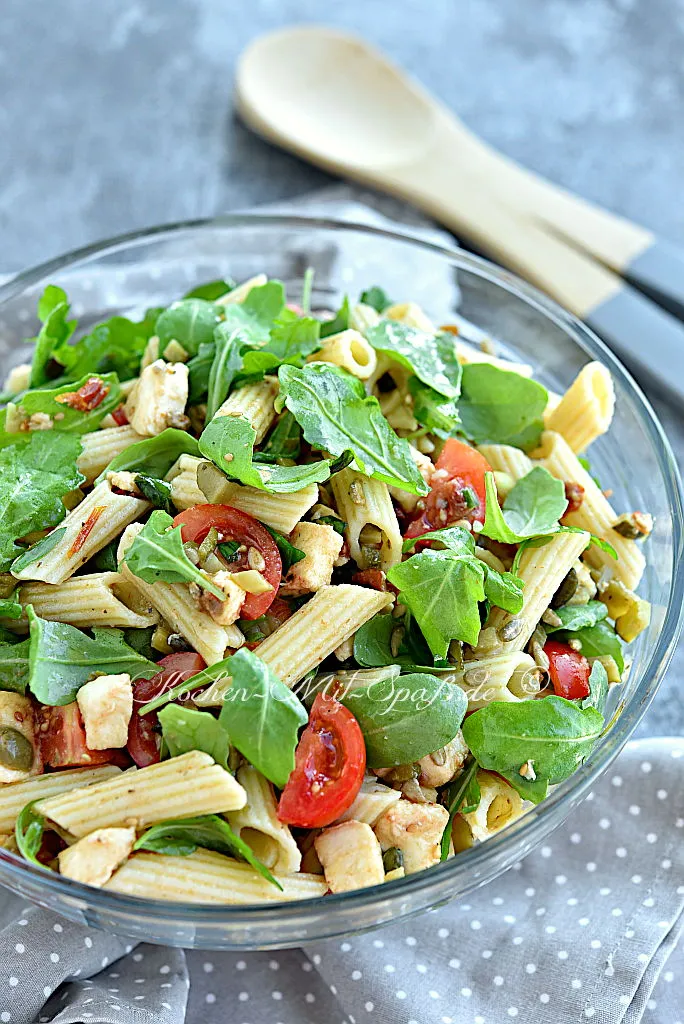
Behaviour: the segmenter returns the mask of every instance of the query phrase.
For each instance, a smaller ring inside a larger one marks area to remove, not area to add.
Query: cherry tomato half
[[[142,717],[137,710],[151,700],[201,671],[207,666],[201,655],[192,652],[170,654],[159,661],[161,671],[149,679],[140,679],[133,684],[133,713],[130,720],[127,747],[130,755],[139,768],[160,761],[160,737],[157,711],[152,711]]]
[[[78,704],[74,702],[63,706],[43,707],[40,713],[40,727],[38,731],[41,754],[45,765],[55,768],[94,766],[110,762],[120,757],[120,751],[115,749],[91,750],[87,747],[85,729]]]
[[[405,534],[406,538],[414,538],[428,531],[444,528],[462,519],[472,523],[478,520],[484,523],[485,513],[485,473],[491,470],[485,458],[472,447],[454,438],[450,438],[446,442],[436,463],[430,492],[425,499],[425,507],[421,514],[411,522]],[[470,492],[470,502],[464,493],[467,488]]]
[[[366,762],[365,746],[361,730],[353,714],[337,700],[318,693],[313,705],[308,726],[303,733],[295,754],[295,766],[281,795],[277,816],[282,822],[302,828],[316,828],[328,825],[351,806],[362,784]]]
[[[256,548],[263,558],[265,566],[261,573],[273,589],[269,592],[257,595],[247,594],[239,617],[249,620],[256,619],[266,612],[277,594],[282,574],[282,562],[278,548],[271,534],[253,517],[228,505],[218,504],[204,504],[187,509],[175,517],[174,526],[182,525],[182,540],[200,544],[213,526],[218,532],[220,541],[234,540],[249,547]],[[248,568],[247,552],[243,557],[230,564],[235,571]]]
[[[580,699],[589,695],[590,691],[589,678],[591,671],[591,667],[586,657],[565,643],[557,641],[548,640],[543,649],[549,659],[550,665],[549,670],[555,694],[570,700]]]

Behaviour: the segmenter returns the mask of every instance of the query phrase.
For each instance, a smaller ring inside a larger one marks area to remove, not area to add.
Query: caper
[[[403,853],[398,847],[392,847],[383,853],[383,865],[386,873],[404,867],[404,858]]]
[[[575,569],[571,568],[555,593],[551,601],[551,608],[554,609],[564,606],[570,601],[577,591],[579,583],[578,575]]]
[[[4,768],[15,771],[27,772],[31,769],[34,759],[34,749],[29,739],[16,729],[9,727],[1,727],[0,732],[0,763]]]

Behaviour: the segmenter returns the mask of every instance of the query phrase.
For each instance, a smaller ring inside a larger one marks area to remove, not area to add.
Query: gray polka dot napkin
[[[631,742],[581,806],[549,840],[508,873],[459,902],[370,934],[315,944],[303,950],[239,954],[183,951],[143,945],[133,948],[123,940],[70,923],[6,896],[0,912],[7,923],[0,933],[0,1021],[14,1024],[116,1022],[127,1024],[281,1024],[498,1024],[510,1020],[563,1023],[593,1020],[598,1024],[684,1024],[684,965],[679,951],[670,960],[683,922],[684,892],[684,739]]]

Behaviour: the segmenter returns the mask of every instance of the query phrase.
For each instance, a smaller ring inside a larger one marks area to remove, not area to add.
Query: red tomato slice
[[[485,473],[492,470],[485,458],[472,447],[454,438],[449,438],[446,443],[435,465],[430,492],[426,498],[423,513],[411,522],[405,534],[406,538],[413,538],[430,531],[443,528],[464,519],[471,523],[477,520],[484,523],[485,513]],[[474,507],[470,507],[463,494],[468,487],[478,502]]]
[[[140,679],[135,682],[133,688],[133,712],[129,725],[127,749],[138,768],[160,761],[160,736],[157,714],[154,710],[143,716],[138,714],[138,709],[156,697],[203,670],[207,665],[201,656],[193,652],[170,654],[162,659],[158,663],[162,670],[150,679]]]
[[[555,694],[569,700],[582,699],[590,694],[589,677],[592,670],[587,658],[567,644],[558,641],[548,640],[543,648],[548,657],[550,664],[549,670]]]
[[[64,706],[45,707],[41,709],[39,735],[41,752],[45,765],[55,768],[94,766],[120,759],[122,752],[116,749],[91,750],[87,747],[85,730],[78,703],[74,702]]]
[[[318,693],[313,705],[308,726],[303,733],[296,751],[295,766],[281,795],[277,816],[282,822],[302,828],[316,828],[328,825],[351,806],[362,784],[366,762],[365,746],[361,730],[353,714],[337,700]]]
[[[261,573],[274,589],[261,595],[248,594],[241,610],[240,617],[251,621],[264,614],[276,597],[282,576],[282,562],[278,548],[271,534],[253,516],[223,504],[206,504],[195,506],[180,513],[174,520],[174,526],[182,525],[182,540],[200,544],[213,526],[217,529],[220,541],[234,540],[249,547],[255,547],[264,559],[265,566]],[[249,567],[246,553],[233,563],[236,572]]]

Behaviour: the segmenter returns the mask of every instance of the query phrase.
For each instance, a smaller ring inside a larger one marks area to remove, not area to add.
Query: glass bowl
[[[280,948],[367,929],[443,904],[491,880],[524,856],[565,819],[616,756],[644,714],[662,678],[676,642],[684,595],[682,491],[672,451],[644,395],[608,349],[583,325],[537,291],[503,270],[464,252],[397,233],[342,222],[283,216],[237,215],[158,228],[88,247],[26,272],[0,287],[0,354],[7,368],[28,356],[19,340],[36,332],[36,300],[47,282],[64,286],[83,328],[110,315],[169,303],[200,282],[225,275],[240,281],[261,271],[286,282],[290,299],[298,300],[305,268],[314,267],[314,307],[336,308],[347,291],[353,298],[370,285],[381,284],[395,301],[417,300],[439,324],[462,316],[499,342],[502,353],[534,365],[537,377],[550,388],[561,392],[588,358],[598,358],[610,368],[616,384],[617,408],[611,432],[591,447],[592,470],[614,491],[617,508],[649,510],[657,524],[648,545],[648,565],[641,592],[653,605],[652,624],[633,646],[633,669],[620,691],[621,714],[584,764],[543,803],[501,833],[445,863],[395,882],[318,900],[250,906],[210,906],[131,898],[81,885],[29,866],[7,850],[0,850],[0,881],[12,890],[71,919],[139,940],[208,949]]]

